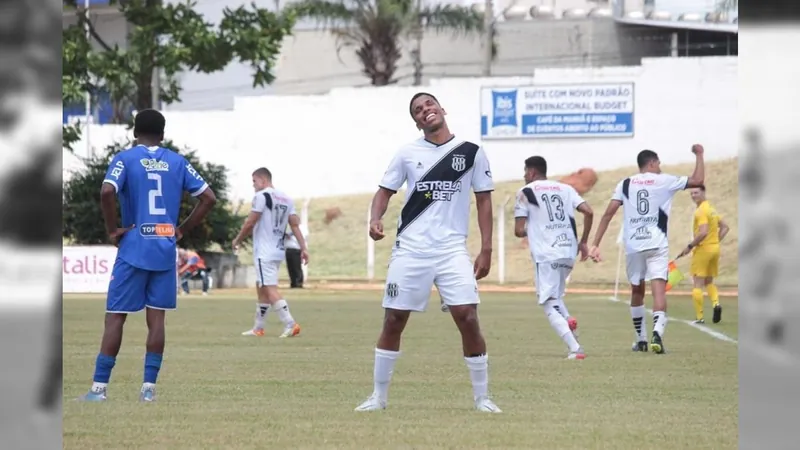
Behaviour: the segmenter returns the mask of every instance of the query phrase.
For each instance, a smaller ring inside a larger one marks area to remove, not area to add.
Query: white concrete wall
[[[233,197],[248,198],[252,190],[250,176],[252,170],[263,165],[274,171],[276,184],[295,197],[319,197],[373,191],[394,151],[402,144],[420,136],[407,113],[408,101],[417,88],[396,86],[380,88],[341,88],[324,95],[306,96],[270,96],[237,98],[233,111],[173,112],[167,114],[168,138],[196,149],[203,160],[223,164],[230,169]],[[517,85],[592,82],[632,82],[636,83],[635,104],[635,137],[629,138],[537,139],[482,142],[492,163],[495,181],[520,179],[523,159],[534,154],[546,156],[555,175],[587,167],[602,170],[634,165],[637,151],[647,147],[657,151],[665,164],[691,161],[690,145],[696,142],[705,143],[709,159],[737,156],[738,111],[737,106],[737,57],[714,58],[662,58],[645,60],[642,66],[575,69],[538,69],[533,77],[478,79],[436,79],[423,89],[437,96],[448,113],[448,122],[452,131],[465,139],[480,142],[479,87],[486,85]],[[128,134],[121,126],[93,126],[91,133],[92,145],[100,148]],[[75,146],[79,153],[86,149],[85,142]]]

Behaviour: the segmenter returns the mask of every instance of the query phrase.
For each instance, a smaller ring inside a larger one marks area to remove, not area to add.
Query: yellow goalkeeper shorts
[[[704,247],[699,247],[693,252],[690,270],[691,275],[697,277],[718,277],[720,252],[719,246],[702,246]]]

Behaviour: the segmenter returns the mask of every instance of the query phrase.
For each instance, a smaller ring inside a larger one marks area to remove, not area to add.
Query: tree
[[[447,32],[455,36],[482,34],[484,29],[483,15],[470,8],[454,5],[423,6],[419,0],[301,0],[286,7],[286,11],[297,17],[312,18],[331,31],[336,40],[337,53],[346,48],[355,48],[355,53],[361,63],[363,72],[376,87],[396,83],[397,62],[402,58],[402,39],[414,39],[418,45],[410,52],[415,61],[415,84],[421,84],[421,42],[423,30],[429,29],[435,32]]]
[[[100,189],[110,162],[114,155],[129,147],[130,142],[109,145],[103,155],[84,159],[86,168],[72,178],[64,185],[62,206],[63,220],[63,237],[73,240],[77,245],[97,245],[108,244],[107,234],[101,218],[100,199]],[[202,224],[181,239],[180,246],[206,251],[213,243],[225,247],[229,246],[242,224],[243,218],[234,213],[230,199],[227,195],[228,183],[225,167],[209,163],[201,163],[193,151],[178,148],[171,142],[167,141],[161,145],[182,154],[213,189],[217,197],[217,203]],[[182,200],[180,222],[186,218],[193,208],[194,200],[187,192]]]
[[[106,42],[94,28],[79,0],[63,0],[64,6],[75,8],[78,23],[63,30],[62,101],[67,104],[81,101],[87,91],[95,96],[101,92],[108,93],[112,104],[114,123],[126,123],[129,109],[141,110],[154,107],[154,97],[167,104],[179,101],[181,90],[177,75],[186,70],[204,73],[222,71],[233,59],[248,64],[253,68],[253,87],[264,86],[274,81],[273,69],[284,37],[290,34],[295,21],[291,13],[275,13],[251,3],[249,7],[241,6],[235,9],[225,8],[219,26],[215,26],[194,10],[196,2],[188,0],[182,3],[165,4],[162,0],[110,0],[110,4],[115,4],[129,24],[127,45],[124,49]],[[63,145],[69,149],[79,137],[77,128],[66,126]],[[155,74],[159,74],[158,92],[154,95],[153,80]],[[90,38],[85,37],[87,25]],[[93,50],[92,43],[100,49]]]

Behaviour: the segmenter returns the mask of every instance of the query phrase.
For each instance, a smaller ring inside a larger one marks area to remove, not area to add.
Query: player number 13
[[[166,215],[166,209],[161,207],[156,207],[156,199],[163,196],[162,189],[162,178],[160,174],[156,173],[148,173],[148,179],[156,181],[156,188],[149,191],[149,215]]]

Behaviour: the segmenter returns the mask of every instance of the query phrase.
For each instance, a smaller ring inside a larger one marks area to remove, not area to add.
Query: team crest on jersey
[[[386,295],[391,298],[393,298],[397,297],[399,290],[397,283],[387,283],[386,288]]]
[[[420,162],[418,162],[416,166],[416,169],[420,170],[424,168],[423,164]]]
[[[463,172],[466,168],[466,159],[465,155],[453,154],[451,166],[455,171],[459,172]]]
[[[150,224],[144,224],[138,227],[140,233],[142,237],[149,238],[170,238],[175,236],[175,226],[169,223],[163,224],[148,223]]]
[[[144,158],[140,160],[140,162],[147,172],[158,171],[169,171],[169,164],[163,161],[159,161],[155,159],[150,159]]]

